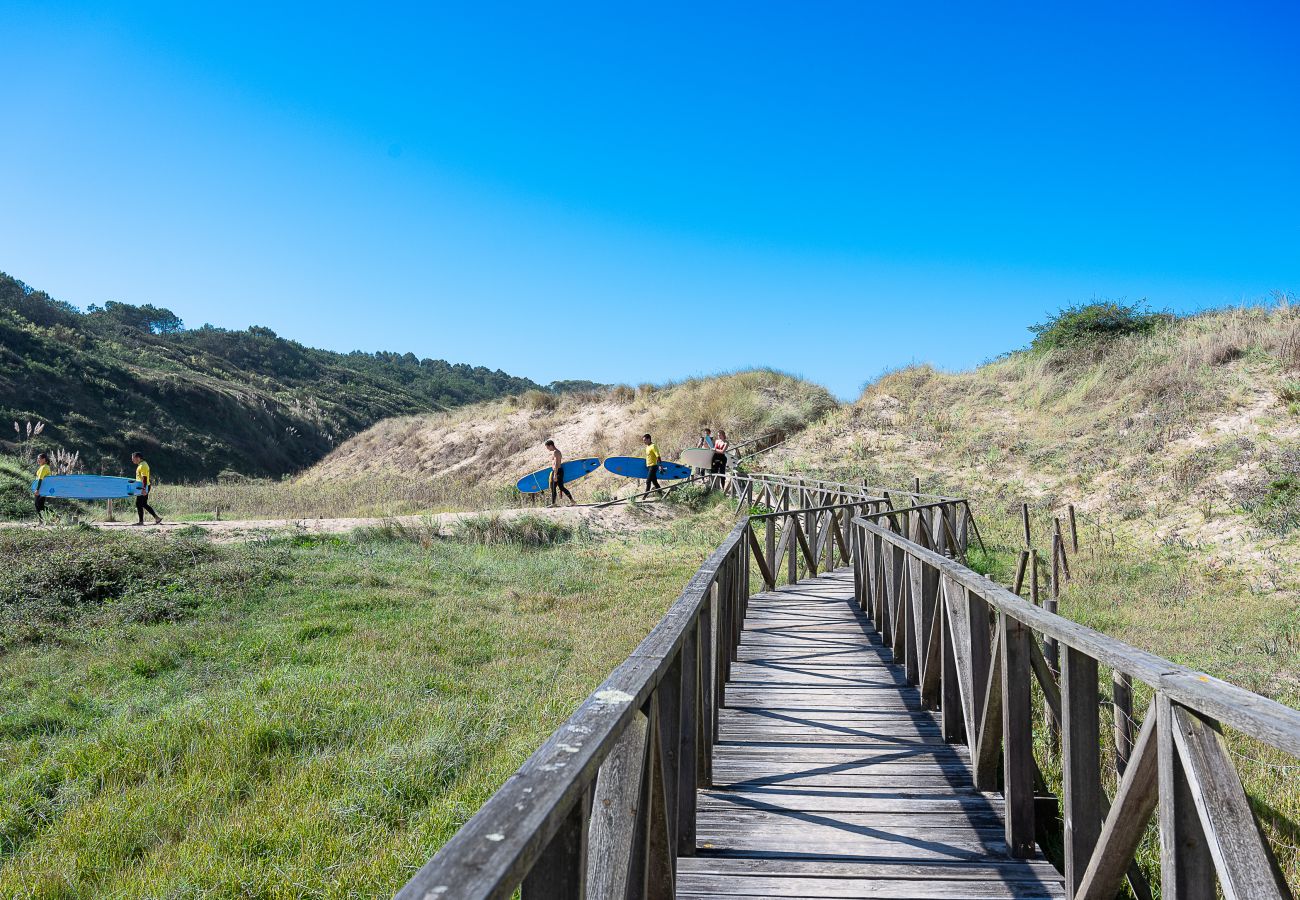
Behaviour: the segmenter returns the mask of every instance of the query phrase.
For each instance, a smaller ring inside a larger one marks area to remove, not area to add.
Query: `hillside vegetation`
[[[190,330],[168,309],[111,302],[82,312],[0,272],[0,449],[27,455],[34,449],[10,434],[10,422],[47,422],[40,446],[79,451],[86,471],[121,475],[134,448],[157,457],[164,480],[208,478],[227,470],[247,475],[280,476],[315,463],[345,438],[386,417],[445,408],[538,388],[534,382],[498,371],[395,353],[337,353],[309,348],[258,326],[237,332],[208,326]]]
[[[1061,612],[1115,636],[1294,705],[1300,698],[1300,469],[1300,308],[1285,303],[1181,317],[1131,314],[1128,328],[1084,327],[1073,334],[1049,333],[1047,340],[967,372],[945,373],[923,365],[892,372],[866,387],[861,396],[769,455],[767,465],[898,486],[919,475],[926,490],[970,496],[995,558],[984,561],[1007,582],[1023,539],[1019,523],[1021,502],[1030,503],[1036,544],[1046,559],[1052,518],[1076,504],[1085,555],[1063,597]],[[1074,310],[1049,325],[1079,325]]]
[[[1140,326],[1129,330],[1102,328],[1063,340],[1060,335],[967,372],[945,373],[923,365],[898,370],[869,385],[856,402],[836,412],[774,455],[776,465],[820,467],[897,485],[919,474],[928,486],[1052,508],[1070,502],[1133,533],[1203,551],[1215,559],[1292,539],[1300,514],[1300,307],[1282,305],[1233,309],[1186,317],[1134,316]]]

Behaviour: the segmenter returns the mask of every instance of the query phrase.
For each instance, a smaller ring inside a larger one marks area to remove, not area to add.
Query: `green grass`
[[[63,622],[46,622],[0,656],[0,897],[370,897],[390,894],[452,834],[649,629],[730,524],[724,504],[639,537],[598,542],[579,534],[561,545],[528,549],[512,543],[423,540],[366,533],[349,538],[294,538],[213,548],[193,539],[158,543],[143,536],[69,532],[66,539],[96,559],[80,568],[104,572],[110,588],[96,594],[92,585],[69,596]],[[168,586],[183,598],[168,617],[142,620],[120,613],[139,597]],[[156,559],[164,575],[137,572],[139,555]],[[32,549],[26,544],[5,550],[6,566]]]

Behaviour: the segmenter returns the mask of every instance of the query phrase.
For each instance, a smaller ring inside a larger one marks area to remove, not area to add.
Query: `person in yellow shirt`
[[[163,520],[148,503],[152,485],[151,470],[149,465],[138,451],[131,455],[132,462],[136,464],[135,479],[143,483],[143,491],[136,498],[136,505],[139,521],[134,525],[143,526],[145,513],[148,512],[154,519],[154,525],[161,525]]]
[[[35,474],[34,503],[38,523],[43,523],[43,513],[47,499],[41,494],[44,479],[52,474],[49,455],[43,451],[37,457],[38,467]]]
[[[643,434],[643,441],[646,448],[645,453],[647,468],[646,493],[662,491],[657,477],[660,460],[660,455],[650,433]]]

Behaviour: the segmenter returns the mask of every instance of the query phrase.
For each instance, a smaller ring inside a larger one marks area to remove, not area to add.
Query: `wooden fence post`
[[[522,900],[583,900],[586,896],[588,865],[588,823],[592,807],[592,792],[589,788],[575,803],[524,880],[521,889]]]
[[[1061,693],[1062,713],[1065,878],[1067,896],[1074,896],[1094,850],[1101,829],[1103,793],[1100,775],[1100,759],[1098,665],[1096,660],[1067,645],[1063,661]]]
[[[1010,855],[1021,858],[1031,858],[1035,852],[1034,799],[1034,776],[1035,764],[1033,752],[1030,642],[1033,638],[1028,628],[1013,617],[1000,613],[1002,623],[1000,652],[1001,662],[1005,820],[1005,837]]]
[[[1172,703],[1166,695],[1157,692],[1154,702],[1156,708],[1150,713],[1157,715],[1160,851],[1162,895],[1163,900],[1214,900],[1216,895],[1214,867],[1182,761],[1175,745]]]
[[[1134,737],[1133,730],[1133,697],[1131,676],[1115,670],[1112,674],[1113,733],[1116,751],[1116,767],[1119,775],[1123,776],[1131,758]]]

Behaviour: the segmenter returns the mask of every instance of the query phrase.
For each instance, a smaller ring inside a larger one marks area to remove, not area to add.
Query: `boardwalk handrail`
[[[1249,803],[1218,723],[1293,756],[1300,756],[1300,711],[1139,649],[1036,606],[926,544],[925,530],[905,537],[896,527],[859,516],[852,520],[856,598],[931,706],[940,709],[944,739],[968,743],[979,789],[1002,789],[1006,804],[1006,841],[1014,854],[1032,856],[1035,841],[1034,794],[1041,777],[1033,753],[1032,682],[1037,681],[1060,738],[1065,831],[1064,852],[1067,894],[1076,900],[1113,900],[1124,881],[1144,883],[1133,857],[1158,802],[1162,896],[1169,898],[1213,897],[1216,873],[1226,898],[1291,898]],[[1116,750],[1122,776],[1112,803],[1107,803],[1100,772],[1099,663],[1113,670]],[[1133,678],[1152,688],[1154,699],[1135,745],[1120,723],[1130,719]],[[1061,663],[1059,673],[1052,669],[1053,642]]]
[[[707,769],[714,731],[712,723],[721,682],[713,647],[726,648],[746,595],[744,539],[749,525],[741,521],[697,572],[647,637],[487,802],[396,895],[401,900],[444,897],[471,898],[508,897],[522,884],[524,897],[579,897],[590,887],[592,896],[625,896],[627,884],[658,879],[666,865],[670,872],[681,841],[694,845],[694,793],[698,775]]]
[[[854,515],[887,517],[909,514],[880,498],[807,485],[793,487],[758,476],[731,476],[722,484],[742,501],[757,486],[771,502],[787,508],[741,520],[697,572],[649,635],[400,891],[397,898],[507,898],[520,886],[525,899],[593,897],[671,897],[677,857],[695,853],[696,787],[710,785],[712,749],[750,593],[750,550],[767,580],[776,578],[760,548],[755,529],[761,526],[767,541],[803,551],[788,553],[786,570],[793,581],[848,562],[848,528]],[[850,502],[790,509],[788,501],[848,497]],[[960,516],[958,502],[927,504],[926,510],[946,509],[952,523]]]

